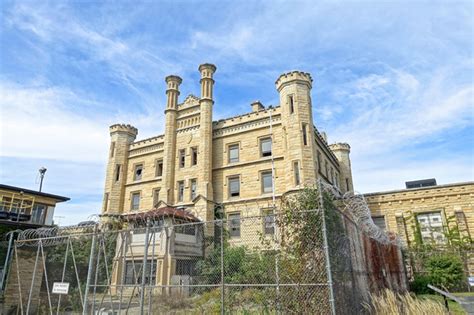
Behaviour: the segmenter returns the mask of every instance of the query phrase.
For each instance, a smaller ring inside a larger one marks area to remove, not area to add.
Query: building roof
[[[44,197],[54,199],[58,201],[58,202],[62,202],[70,200],[70,198],[62,196],[46,193],[32,190],[19,187],[2,184],[0,184],[0,189],[14,191],[19,193],[22,192],[25,194]]]
[[[402,189],[393,190],[385,191],[368,193],[362,194],[366,197],[388,194],[400,193],[407,192],[423,190],[430,190],[446,188],[458,186],[469,185],[474,185],[474,181],[470,181],[466,182],[463,182],[453,183],[441,185],[431,186]]]

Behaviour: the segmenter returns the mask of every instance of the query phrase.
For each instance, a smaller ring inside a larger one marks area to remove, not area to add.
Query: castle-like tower
[[[312,80],[310,74],[297,71],[282,74],[276,81],[276,89],[279,94],[280,105],[266,107],[257,100],[251,104],[251,112],[213,122],[212,116],[214,101],[213,97],[215,66],[211,64],[203,64],[198,67],[201,76],[200,85],[200,97],[189,95],[180,104],[179,99],[181,78],[173,74],[165,78],[167,101],[165,112],[165,131],[163,135],[136,141],[137,129],[128,125],[114,125],[110,127],[111,143],[105,187],[103,214],[123,214],[149,211],[166,205],[186,208],[202,220],[213,220],[215,204],[222,206],[226,215],[236,216],[257,215],[274,209],[283,194],[301,189],[306,185],[313,185],[319,177],[338,187],[342,191],[353,190],[351,168],[349,156],[350,145],[342,143],[328,145],[325,135],[314,127],[311,96]]]

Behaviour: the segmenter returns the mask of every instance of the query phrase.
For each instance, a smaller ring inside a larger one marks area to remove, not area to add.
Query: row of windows
[[[272,155],[272,140],[270,137],[260,138],[260,157],[268,157]],[[228,163],[235,163],[240,161],[240,154],[239,152],[240,148],[239,143],[228,145]],[[138,181],[142,180],[144,165],[143,163],[139,163],[134,166],[133,180]],[[180,149],[178,152],[178,161],[180,169],[186,167],[186,149]],[[155,169],[155,177],[161,177],[163,173],[163,159],[156,160]],[[191,152],[191,166],[197,165],[198,153],[197,147],[190,148]],[[121,172],[121,165],[117,164],[115,169],[115,173],[114,177],[116,182],[120,180]]]
[[[241,184],[240,175],[232,175],[227,178],[228,190],[228,197],[231,198],[240,197],[241,193]],[[260,171],[261,191],[263,193],[272,193],[274,188],[273,185],[273,175],[271,170],[266,170],[261,172]],[[185,202],[185,180],[177,181],[177,202]],[[131,203],[130,210],[139,210],[140,206],[141,192],[131,192]],[[197,197],[197,179],[189,179],[189,199],[192,200]],[[152,193],[153,199],[153,207],[156,207],[160,199],[160,188],[155,188]],[[295,162],[294,166],[295,176],[295,184],[299,185],[300,181],[299,172],[299,163]]]
[[[232,238],[241,238],[241,216],[240,212],[235,212],[227,214],[227,219],[229,231],[229,236]],[[263,231],[262,231],[264,235],[274,235],[275,231],[275,217],[273,209],[266,209],[262,211],[263,217],[262,221],[263,228],[262,226]]]
[[[228,190],[228,198],[240,197],[241,194],[240,189],[241,184],[240,175],[232,175],[227,178]],[[273,185],[273,175],[272,170],[266,170],[261,172],[260,171],[261,191],[263,193],[272,193],[274,188]]]
[[[436,212],[420,213],[416,214],[416,219],[419,226],[421,237],[423,242],[428,243],[433,243],[444,244],[446,240],[445,237],[441,211],[434,211]],[[385,216],[372,216],[372,220],[376,226],[385,231],[386,229],[386,225]]]

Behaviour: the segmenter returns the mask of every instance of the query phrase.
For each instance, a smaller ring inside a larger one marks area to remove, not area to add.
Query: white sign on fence
[[[59,294],[68,294],[69,287],[69,283],[63,282],[54,282],[53,284],[52,293]]]
[[[468,277],[468,281],[470,286],[474,286],[474,277]]]

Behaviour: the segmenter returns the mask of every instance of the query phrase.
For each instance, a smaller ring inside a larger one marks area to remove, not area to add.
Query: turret
[[[138,131],[136,128],[130,125],[122,124],[115,124],[109,127],[111,140],[106,176],[105,189],[102,211],[103,214],[119,214],[123,212],[123,202],[127,169],[127,165],[129,146],[136,138]]]
[[[350,145],[346,143],[336,143],[329,146],[331,150],[337,158],[339,162],[340,168],[340,188],[343,192],[352,191],[354,190],[353,185],[351,165],[349,154],[350,154]]]
[[[293,189],[305,185],[314,185],[316,178],[315,163],[314,159],[315,143],[313,129],[312,106],[310,93],[312,86],[312,79],[309,73],[297,71],[293,71],[282,75],[275,82],[276,88],[280,95],[280,102],[282,117],[282,124],[285,133],[287,146],[285,151],[286,171],[285,171],[287,190]],[[273,140],[278,142],[278,139]]]
[[[212,114],[214,101],[213,98],[213,89],[214,83],[213,76],[216,70],[216,65],[206,63],[200,65],[198,69],[201,75],[200,85],[201,83],[200,114],[200,143],[199,148],[198,163],[200,171],[200,175],[198,179],[198,192],[209,200],[213,200],[212,173],[212,137],[213,133],[212,124]]]
[[[163,187],[165,194],[166,201],[169,205],[174,203],[175,187],[174,181],[175,175],[176,138],[177,120],[177,108],[179,92],[179,86],[182,82],[182,80],[179,76],[171,75],[164,78],[167,85],[166,95],[167,93],[167,105],[165,111],[165,124],[164,147],[163,170]]]

